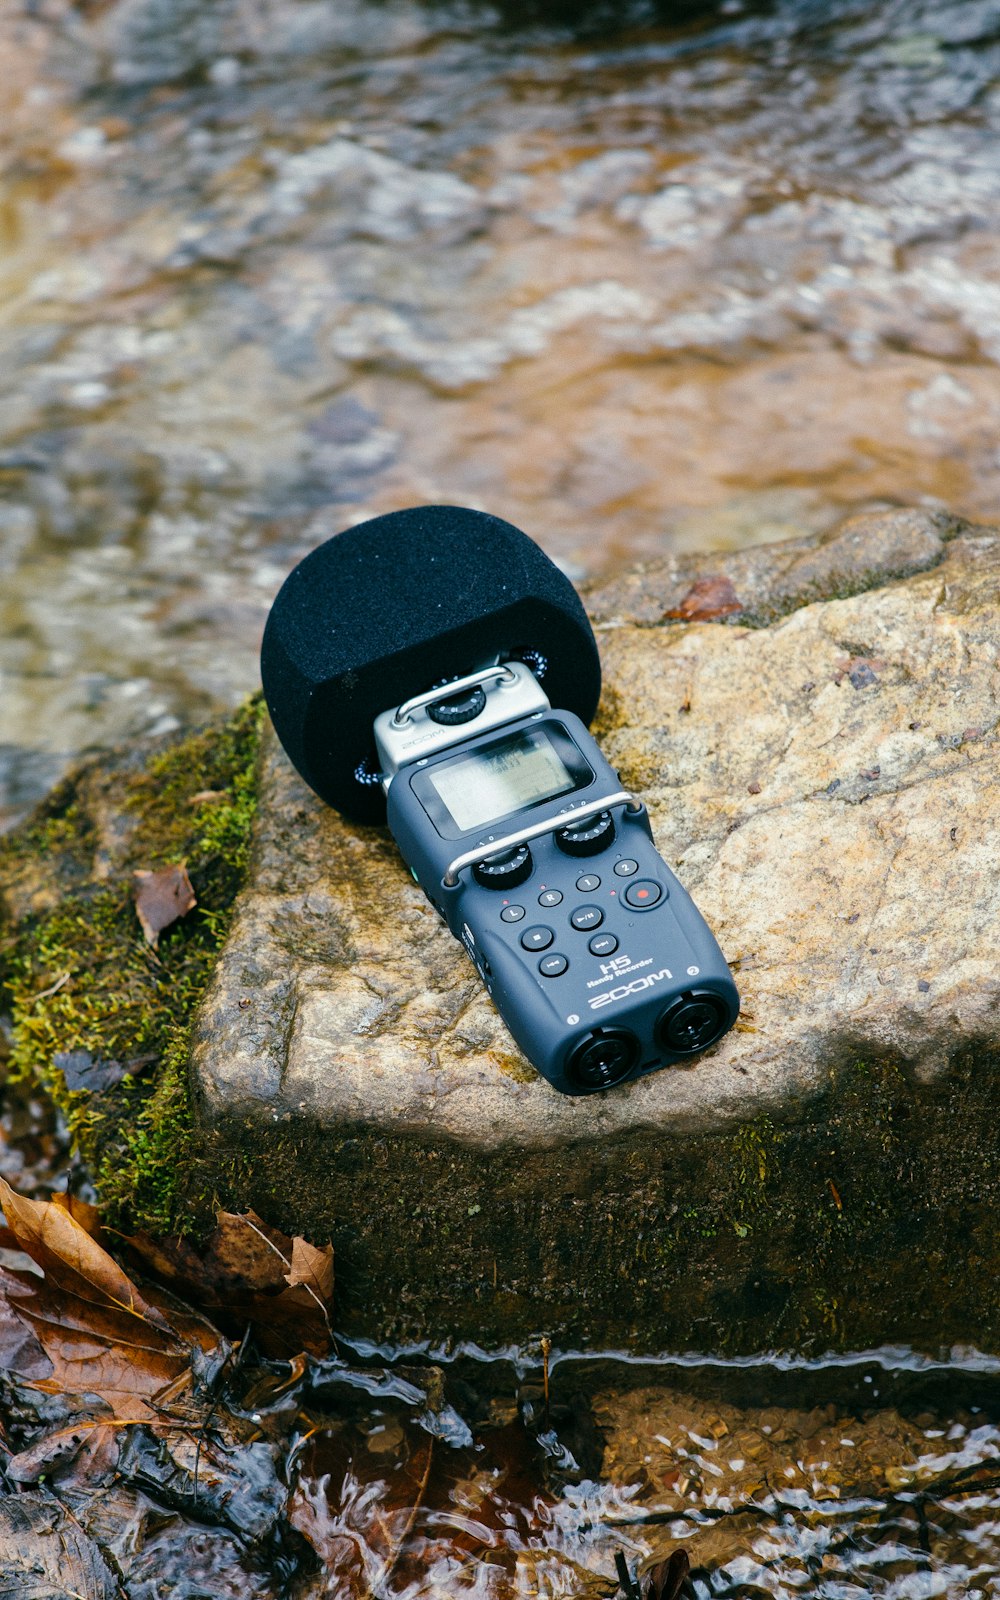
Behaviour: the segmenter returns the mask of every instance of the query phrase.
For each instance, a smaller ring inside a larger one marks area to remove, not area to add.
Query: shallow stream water
[[[789,0],[772,4],[553,6],[299,0],[39,0],[0,19],[0,825],[23,812],[81,748],[171,727],[236,699],[256,683],[256,648],[269,601],[293,561],[341,525],[420,500],[477,504],[523,525],[577,578],[677,548],[726,547],[823,527],[862,505],[919,501],[991,518],[1000,485],[1000,86],[1000,6],[981,0]],[[381,1378],[331,1381],[289,1418],[296,1520],[329,1564],[324,1577],[253,1570],[228,1535],[182,1539],[167,1515],[134,1559],[130,1595],[610,1595],[618,1549],[634,1568],[685,1544],[698,1596],[950,1597],[1000,1594],[1000,1368],[960,1351],[937,1365],[891,1352],[853,1362],[719,1364],[553,1355],[547,1404],[536,1350],[519,1357],[399,1355]],[[54,1175],[59,1147],[38,1108],[8,1113],[4,1168],[27,1187]]]
[[[420,1361],[395,1365],[397,1396],[387,1382],[381,1405],[366,1394],[302,1447],[294,1499],[296,1524],[331,1562],[315,1593],[349,1597],[386,1578],[395,1594],[599,1596],[614,1591],[616,1552],[639,1574],[680,1546],[689,1554],[695,1596],[915,1597],[990,1595],[1000,1590],[1000,1365],[966,1353],[940,1364],[886,1350],[867,1357],[813,1363],[676,1361],[637,1363],[622,1357],[552,1355],[546,1393],[539,1356],[487,1358],[480,1352],[460,1352],[435,1369],[444,1379],[430,1410]]]
[[[825,526],[846,511],[874,503],[927,501],[988,518],[997,501],[1000,331],[1000,7],[992,0],[773,0],[773,4],[447,0],[34,0],[0,14],[0,822],[24,810],[80,748],[171,726],[234,700],[256,683],[256,647],[269,600],[295,558],[344,524],[416,501],[470,502],[524,525],[576,577],[669,549],[739,544]]]

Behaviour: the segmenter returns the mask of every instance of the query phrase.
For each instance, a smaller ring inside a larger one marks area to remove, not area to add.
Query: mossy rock
[[[11,1024],[8,1075],[44,1087],[64,1116],[75,1149],[91,1173],[108,1217],[124,1225],[160,1232],[194,1229],[211,1216],[210,1195],[199,1186],[188,1076],[190,1028],[228,929],[235,898],[245,879],[257,797],[256,768],[262,706],[255,701],[179,740],[88,760],[62,782],[24,827],[0,842],[0,994]],[[185,862],[197,896],[197,907],[161,934],[155,951],[142,933],[134,905],[132,872]],[[67,1088],[64,1065],[89,1058],[116,1083],[100,1092]]]
[[[124,1226],[198,1232],[218,1202],[336,1247],[339,1328],[381,1339],[471,1339],[492,1347],[544,1333],[573,1345],[737,1353],[760,1349],[1000,1343],[1000,1269],[994,1220],[1000,1196],[1000,1037],[996,958],[1000,912],[991,841],[1000,738],[994,683],[1000,534],[913,516],[870,526],[883,551],[872,589],[861,570],[865,529],[856,523],[823,546],[840,599],[818,601],[812,548],[767,549],[739,577],[753,616],[684,622],[685,594],[655,595],[640,624],[609,613],[600,629],[606,680],[599,736],[622,775],[640,774],[661,850],[694,892],[737,971],[745,1012],[733,1033],[689,1068],[663,1070],[591,1100],[558,1096],[522,1062],[463,954],[416,888],[385,830],[351,828],[307,792],[261,724],[257,705],[169,746],[87,762],[0,852],[4,984],[13,1020],[13,1071],[49,1087],[109,1209]],[[200,905],[148,950],[132,908],[132,871],[186,860]],[[68,1093],[58,1062],[75,1050],[135,1067],[111,1092]],[[780,568],[781,592],[760,573]]]

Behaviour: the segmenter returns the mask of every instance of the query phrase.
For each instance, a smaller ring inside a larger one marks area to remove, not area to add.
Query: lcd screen
[[[521,732],[476,751],[464,759],[437,768],[428,774],[431,784],[459,830],[463,832],[484,826],[518,811],[568,792],[577,787],[579,780],[571,774],[547,733],[540,728]]]

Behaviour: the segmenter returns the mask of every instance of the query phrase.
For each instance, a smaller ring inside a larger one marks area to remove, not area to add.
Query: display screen
[[[574,776],[561,757],[551,736],[542,728],[521,731],[479,749],[461,759],[433,768],[426,776],[460,833],[485,826],[503,817],[568,792],[579,786],[579,775]]]

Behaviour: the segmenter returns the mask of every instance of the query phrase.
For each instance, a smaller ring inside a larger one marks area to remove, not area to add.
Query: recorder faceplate
[[[542,708],[510,721],[499,721],[502,693],[495,678],[482,686],[487,705],[444,745],[428,730],[429,752],[398,768],[387,784],[389,825],[415,877],[467,951],[519,1046],[550,1082],[564,1093],[586,1094],[691,1058],[720,1038],[739,1014],[738,994],[721,951],[693,902],[654,848],[645,808],[620,783],[586,729],[573,714]]]

